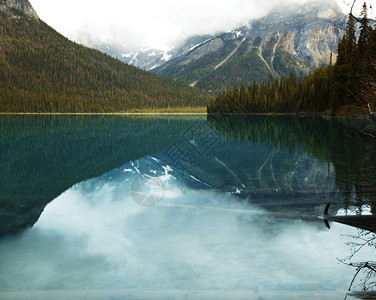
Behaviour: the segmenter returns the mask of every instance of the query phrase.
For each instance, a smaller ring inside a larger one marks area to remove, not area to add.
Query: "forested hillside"
[[[68,40],[37,18],[31,18],[21,12],[10,8],[11,14],[0,10],[0,112],[125,112],[143,108],[150,109],[173,107],[197,107],[206,105],[207,97],[202,91],[176,83],[125,64],[98,51],[79,45]]]
[[[357,111],[361,110],[374,114],[376,109],[376,29],[370,22],[367,16],[367,6],[364,5],[360,20],[350,15],[347,24],[345,33],[338,43],[338,55],[336,63],[328,66],[319,68],[305,77],[303,80],[299,80],[292,74],[288,77],[283,77],[272,82],[268,81],[260,84],[255,82],[247,88],[243,86],[228,89],[220,94],[208,104],[208,113],[254,113],[277,112],[326,112],[335,113],[344,108]],[[358,38],[356,35],[355,22],[360,23],[360,32]]]

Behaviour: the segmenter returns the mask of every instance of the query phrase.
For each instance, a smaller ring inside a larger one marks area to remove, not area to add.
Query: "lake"
[[[351,284],[351,292],[372,288],[375,274],[367,269],[361,270],[352,284],[359,263],[374,261],[375,234],[331,221],[329,230],[321,217],[327,203],[331,202],[330,215],[369,215],[376,211],[376,143],[362,134],[356,121],[289,116],[222,117],[213,116],[0,116],[0,299],[344,299]]]

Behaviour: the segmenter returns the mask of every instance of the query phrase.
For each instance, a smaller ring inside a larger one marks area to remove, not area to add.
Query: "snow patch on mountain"
[[[214,38],[212,37],[208,39],[207,39],[203,42],[195,45],[190,48],[189,51],[191,51],[199,47],[212,40]]]

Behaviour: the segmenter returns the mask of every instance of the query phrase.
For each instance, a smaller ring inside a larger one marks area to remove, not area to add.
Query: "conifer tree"
[[[361,21],[350,14],[348,19],[345,33],[338,43],[338,55],[334,67],[331,63],[328,67],[322,67],[309,74],[302,80],[298,82],[295,76],[291,74],[289,78],[283,77],[273,82],[258,83],[254,82],[246,89],[241,86],[240,90],[235,86],[233,90],[228,89],[225,93],[221,93],[209,103],[208,113],[223,112],[221,113],[237,112],[239,107],[245,107],[246,113],[283,112],[319,112],[330,111],[334,113],[344,105],[355,106],[361,105],[374,115],[376,110],[376,28],[371,26],[367,16],[367,6],[364,2]],[[360,23],[360,33],[359,40],[356,39],[355,20]]]
[[[360,32],[358,42],[358,51],[359,57],[357,57],[361,60],[364,59],[369,42],[370,33],[372,28],[370,27],[368,18],[367,13],[367,6],[366,2],[364,2],[361,13],[360,28]]]
[[[331,110],[336,111],[340,107],[347,103],[349,103],[354,99],[352,92],[354,90],[349,87],[355,84],[352,74],[349,74],[354,66],[356,54],[357,47],[355,31],[355,21],[353,16],[350,14],[347,22],[346,31],[343,37],[339,41],[337,50],[338,54],[337,59],[334,70],[334,82],[335,82],[332,101]]]

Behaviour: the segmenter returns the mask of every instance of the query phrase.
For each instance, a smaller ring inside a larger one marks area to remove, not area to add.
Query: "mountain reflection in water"
[[[341,208],[345,211],[354,208],[360,211],[367,206],[372,213],[375,208],[375,143],[360,136],[356,128],[345,125],[342,121],[295,117],[220,117],[208,116],[207,120],[201,117],[186,118],[150,117],[146,118],[110,117],[17,117],[0,119],[0,130],[4,135],[0,149],[4,167],[1,171],[1,230],[3,234],[13,232],[24,226],[34,226],[22,232],[0,239],[0,298],[22,299],[24,290],[31,299],[55,298],[59,295],[74,299],[85,298],[142,298],[242,299],[247,298],[286,299],[317,296],[320,300],[342,298],[354,272],[344,264],[338,264],[336,258],[344,257],[348,251],[346,235],[356,235],[357,229],[333,223],[329,232],[320,217],[327,203],[332,202],[332,213]]]
[[[212,190],[195,190],[186,186],[173,176],[173,171],[163,178],[165,191],[162,201],[152,207],[145,207],[138,204],[129,192],[140,174],[127,165],[105,175],[76,185],[48,204],[37,223],[30,229],[17,236],[4,238],[0,244],[1,272],[0,295],[21,297],[21,291],[27,291],[30,299],[39,299],[39,295],[52,297],[66,289],[70,299],[93,298],[89,291],[96,290],[107,298],[167,298],[179,299],[182,291],[187,299],[217,299],[216,291],[223,291],[223,299],[240,299],[258,297],[269,299],[291,299],[292,295],[299,298],[319,295],[319,299],[332,299],[344,294],[352,275],[346,266],[337,263],[336,258],[341,256],[347,251],[346,240],[340,233],[356,233],[349,227],[334,226],[330,232],[320,223],[306,223],[296,219],[275,218],[265,208],[240,201],[233,195]],[[152,158],[138,160],[140,173],[144,164],[148,164]],[[160,169],[153,169],[161,177]],[[154,294],[145,295],[152,289]]]

